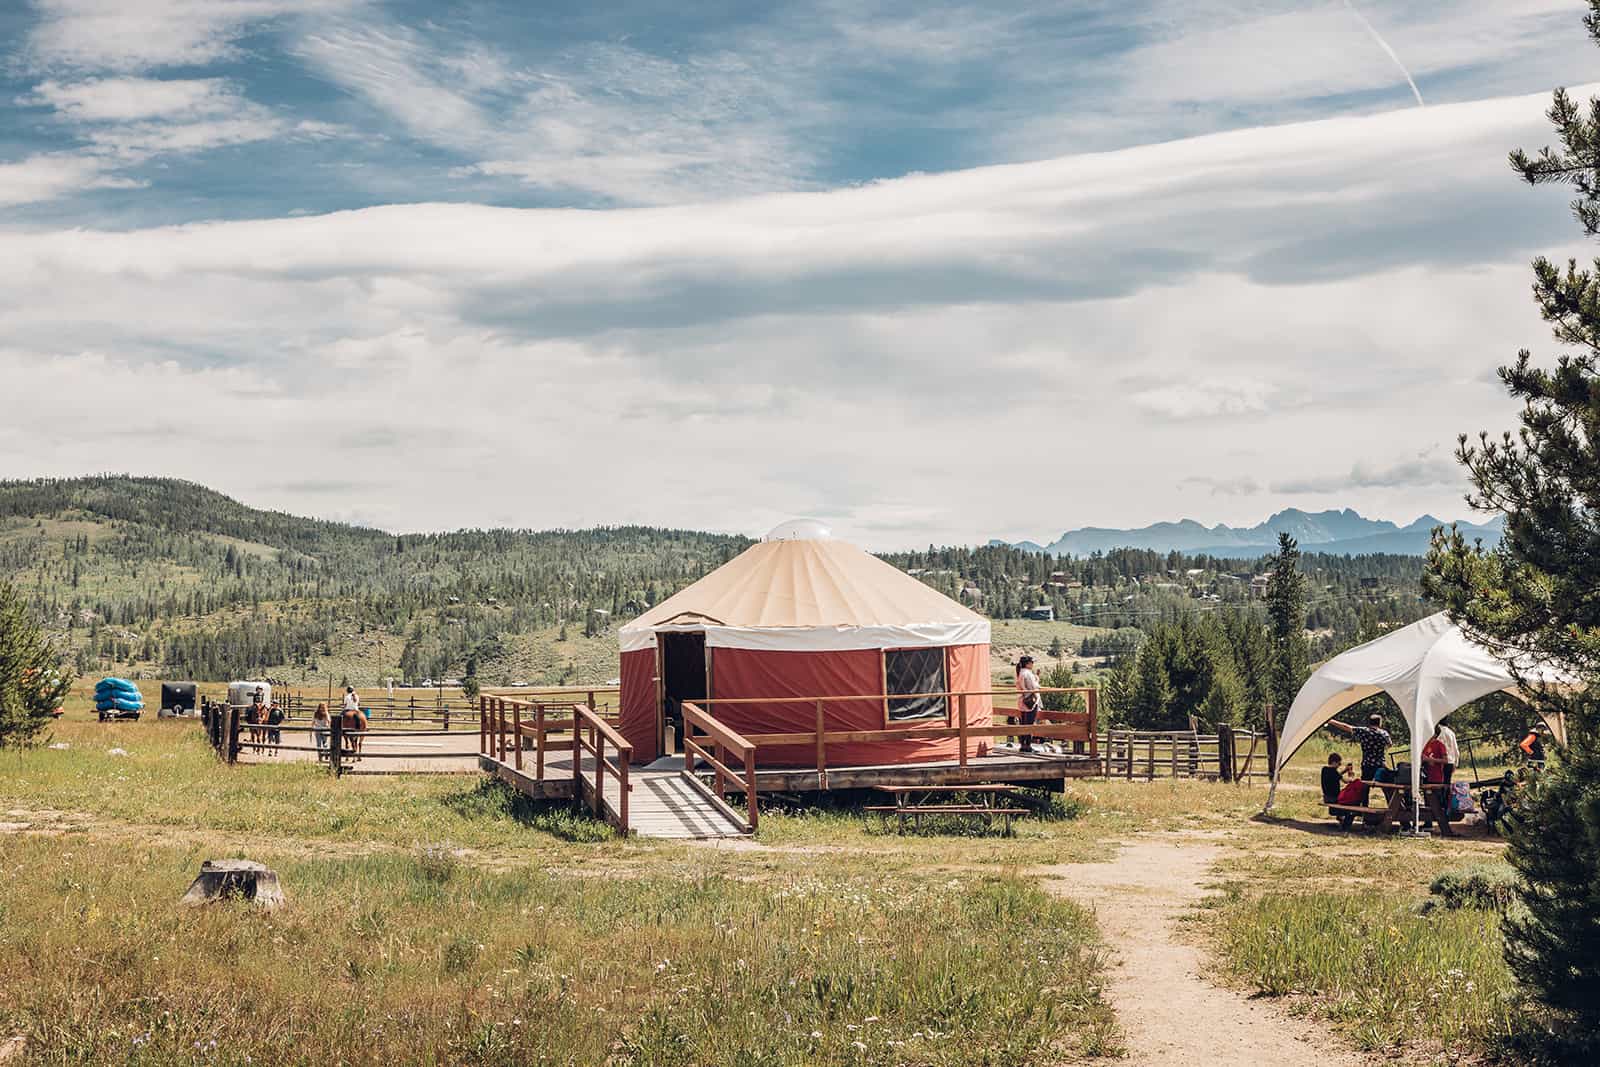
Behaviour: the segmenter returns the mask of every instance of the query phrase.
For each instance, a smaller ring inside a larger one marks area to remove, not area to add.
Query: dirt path
[[[1105,937],[1115,951],[1108,992],[1127,1037],[1129,1067],[1227,1062],[1273,1064],[1317,1063],[1318,1067],[1358,1067],[1364,1059],[1334,1043],[1325,1029],[1286,1014],[1269,1002],[1253,1000],[1207,981],[1204,954],[1178,937],[1177,919],[1205,895],[1212,867],[1223,851],[1211,834],[1185,833],[1144,836],[1124,845],[1112,863],[1070,864],[1043,869],[1047,889],[1093,907]]]

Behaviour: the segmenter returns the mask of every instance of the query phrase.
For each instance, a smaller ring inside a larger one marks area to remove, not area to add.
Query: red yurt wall
[[[621,653],[619,731],[633,747],[633,763],[649,763],[659,756],[657,729],[656,651],[653,646]]]
[[[713,693],[719,698],[867,696],[857,701],[829,701],[824,708],[828,730],[877,730],[937,725],[927,720],[885,724],[883,705],[883,653],[879,650],[792,652],[719,648],[712,650]],[[620,731],[632,746],[635,764],[657,759],[656,653],[652,647],[621,654]],[[830,766],[916,763],[957,758],[956,739],[830,744],[827,755]],[[713,715],[739,732],[753,734],[811,731],[815,725],[815,704],[786,702],[712,706]],[[991,688],[988,644],[952,646],[947,649],[948,684],[952,691],[983,692]],[[815,750],[808,746],[763,747],[759,761],[762,766],[814,766]],[[992,721],[992,702],[988,696],[968,697],[968,726],[988,726]],[[988,749],[988,740],[974,743],[969,755]]]
[[[883,652],[876,650],[793,652],[717,648],[712,653],[713,696],[719,698],[851,696],[871,695],[860,700],[828,702],[823,706],[827,730],[881,730],[942,724],[942,720],[885,724],[883,699]],[[954,738],[829,744],[826,757],[830,766],[919,763],[957,758],[958,742]],[[715,717],[741,733],[752,734],[810,731],[815,728],[815,703],[713,704]],[[948,650],[949,684],[953,690],[989,690],[988,645],[954,646]],[[761,748],[760,766],[815,766],[815,749],[808,746]],[[985,727],[991,721],[991,704],[987,696],[968,700],[968,724]]]

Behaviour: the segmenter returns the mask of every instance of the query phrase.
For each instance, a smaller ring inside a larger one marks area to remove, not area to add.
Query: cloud
[[[1136,392],[1130,397],[1134,404],[1153,413],[1179,419],[1190,419],[1255,414],[1267,411],[1275,389],[1270,383],[1242,381],[1227,382],[1201,381],[1160,386]]]
[[[27,196],[32,201],[48,200],[91,188],[142,188],[146,182],[115,174],[163,155],[200,153],[217,148],[273,140],[312,140],[338,136],[342,131],[330,124],[312,120],[293,121],[245,98],[235,85],[223,79],[162,79],[139,77],[113,77],[66,81],[47,79],[17,103],[51,108],[56,119],[72,130],[80,146],[74,152],[41,158],[51,162],[34,164],[41,176]]]
[[[39,18],[26,43],[27,56],[40,68],[130,72],[173,66],[202,66],[237,55],[236,41],[256,24],[292,15],[331,10],[349,6],[340,0],[35,0]]]
[[[1208,476],[1189,476],[1179,483],[1179,489],[1194,487],[1208,490],[1211,496],[1252,496],[1261,494],[1264,488],[1255,478],[1248,476],[1226,477],[1221,478]]]
[[[13,163],[0,163],[0,205],[13,205],[43,202],[89,189],[104,188],[133,188],[142,183],[108,174],[104,162],[91,156],[71,153],[50,153],[35,155]]]
[[[736,51],[713,51],[670,60],[618,43],[586,43],[538,65],[520,65],[479,43],[436,32],[426,36],[404,25],[362,18],[332,23],[300,37],[293,52],[321,76],[367,102],[410,135],[465,159],[450,172],[457,177],[509,178],[546,191],[583,194],[621,203],[664,203],[795,186],[806,165],[780,123],[771,72]],[[792,100],[782,110],[788,120],[799,105]]]
[[[1347,473],[1276,481],[1271,488],[1274,492],[1290,494],[1322,494],[1364,489],[1390,489],[1447,486],[1453,488],[1465,487],[1465,474],[1453,457],[1441,454],[1435,447],[1415,456],[1395,461],[1357,461]]]
[[[36,86],[33,93],[20,102],[50,106],[63,118],[76,122],[120,122],[159,118],[168,119],[218,115],[236,110],[240,104],[238,92],[223,79],[163,79],[118,77],[114,78],[92,78],[74,82],[47,79]]]
[[[822,513],[876,548],[933,540],[978,540],[1064,498],[1095,502],[1089,521],[1129,525],[1172,517],[1172,498],[1151,488],[1209,478],[1221,505],[1260,510],[1244,489],[1346,494],[1335,503],[1378,511],[1450,510],[1455,488],[1379,464],[1340,479],[1305,478],[1353,454],[1409,457],[1464,430],[1505,425],[1515,414],[1477,371],[1544,333],[1526,296],[1529,251],[1557,252],[1571,225],[1561,199],[1522,189],[1504,171],[1504,148],[1542,135],[1542,95],[1224,134],[1135,149],[900,179],[857,187],[612,211],[405,204],[315,215],[111,231],[8,229],[0,276],[0,393],[30,397],[0,450],[0,475],[105,469],[104,445],[80,428],[128,411],[251,411],[215,450],[174,435],[119,446],[120,465],[209,481],[270,506],[322,511],[328,498],[290,483],[355,482],[348,504],[392,529],[440,528],[504,521],[537,526],[639,521],[756,532],[796,513]],[[1431,165],[1394,171],[1398,153]]]

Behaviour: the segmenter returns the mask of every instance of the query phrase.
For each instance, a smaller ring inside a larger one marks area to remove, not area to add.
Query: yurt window
[[[884,651],[888,720],[895,721],[947,718],[946,679],[944,648],[919,648]],[[898,694],[931,694],[936,696],[905,696],[896,698]]]

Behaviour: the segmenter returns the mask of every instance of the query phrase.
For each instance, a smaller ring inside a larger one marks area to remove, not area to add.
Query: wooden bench
[[[1030,814],[1027,808],[997,806],[997,800],[1014,792],[1016,787],[1002,784],[982,784],[978,785],[911,786],[874,786],[874,790],[894,795],[896,802],[892,805],[876,805],[864,807],[865,812],[878,814],[886,820],[892,813],[898,820],[898,832],[904,833],[907,816],[911,816],[915,828],[920,831],[923,814],[946,815],[971,818],[982,817],[992,830],[995,817],[1002,819],[1002,833],[1010,834],[1012,817]],[[987,799],[989,803],[929,803],[934,796],[958,793],[974,794]],[[923,795],[921,803],[911,799],[915,793]]]

